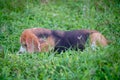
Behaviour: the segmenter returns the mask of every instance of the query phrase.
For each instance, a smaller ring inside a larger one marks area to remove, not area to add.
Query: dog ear
[[[29,36],[28,38],[27,36],[26,43],[27,47],[27,51],[30,53],[36,52],[40,52],[41,51],[40,46],[40,44],[38,38],[35,37],[37,36]]]
[[[29,53],[33,53],[34,51],[34,44],[32,39],[28,38],[26,40],[26,46],[27,44],[26,48],[27,46],[27,50]]]

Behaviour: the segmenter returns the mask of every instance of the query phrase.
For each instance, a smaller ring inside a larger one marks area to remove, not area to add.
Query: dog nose
[[[24,52],[18,51],[17,53],[18,55],[23,53]]]
[[[22,54],[21,50],[20,52],[19,50],[19,54]]]

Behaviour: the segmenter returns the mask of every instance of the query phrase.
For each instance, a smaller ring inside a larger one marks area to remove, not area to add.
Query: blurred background
[[[0,80],[39,80],[43,79],[44,80],[77,80],[120,80],[120,0],[0,0]],[[51,29],[56,30],[67,30],[84,29],[88,29],[97,30],[103,34],[111,43],[104,49],[99,49],[95,52],[92,52],[91,49],[87,49],[83,52],[80,52],[82,54],[78,54],[68,55],[74,53],[79,53],[79,52],[71,51],[65,52],[65,54],[61,56],[62,55],[53,56],[55,55],[41,54],[32,55],[24,54],[26,55],[17,56],[16,54],[19,49],[20,45],[19,39],[21,34],[24,29],[28,28],[32,28],[35,27],[39,27]]]

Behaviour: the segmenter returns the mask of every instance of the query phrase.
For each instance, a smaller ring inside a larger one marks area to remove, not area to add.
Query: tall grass
[[[46,0],[44,3],[44,0],[34,0],[36,1],[30,0],[0,0],[0,80],[42,80],[40,79],[47,80],[101,80],[119,80],[120,78],[120,43],[120,8],[120,4],[119,0],[112,0],[106,1],[107,0],[102,0],[96,1],[98,0],[56,0],[58,1],[52,0]],[[111,44],[104,48],[98,48],[98,50],[94,51],[92,51],[89,47],[84,50],[83,52],[79,51],[73,51],[69,50],[61,54],[55,54],[55,52],[54,52],[31,54],[16,55],[20,45],[19,42],[19,38],[22,31],[27,28],[31,28],[34,27],[40,27],[57,30],[63,30],[86,29],[94,29],[99,31],[107,37],[107,39],[111,41]]]

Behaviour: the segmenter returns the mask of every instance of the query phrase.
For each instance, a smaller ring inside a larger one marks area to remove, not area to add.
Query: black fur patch
[[[52,31],[52,35],[55,39],[55,44],[56,42],[55,48],[55,52],[57,50],[59,52],[64,51],[70,48],[71,49],[75,49],[76,50],[81,49],[79,50],[83,51],[85,47],[85,44],[89,36],[89,32],[85,32],[84,30],[75,30],[71,31],[67,31],[63,32],[65,33],[61,32],[61,35],[59,31]]]

